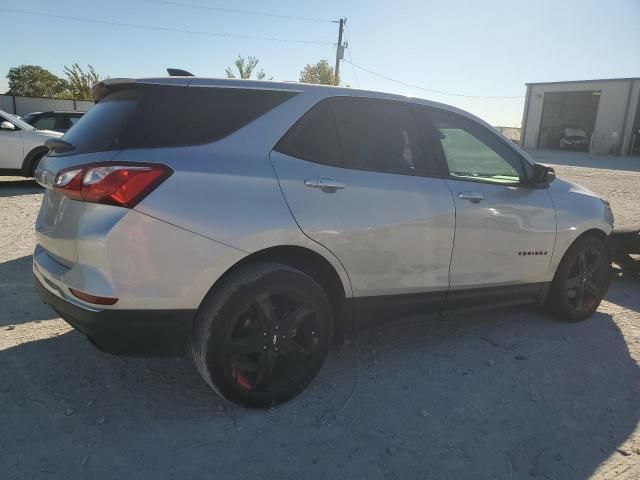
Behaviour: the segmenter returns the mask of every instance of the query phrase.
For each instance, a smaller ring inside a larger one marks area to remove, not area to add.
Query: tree
[[[92,87],[102,79],[99,76],[91,65],[88,65],[88,71],[86,72],[76,63],[69,67],[65,66],[64,71],[67,76],[67,92],[74,98],[80,100],[92,100]]]
[[[300,73],[299,80],[300,82],[314,84],[335,85],[337,84],[333,67],[331,67],[326,59],[322,59],[317,64],[307,64]]]
[[[239,75],[240,79],[250,79],[255,68],[259,62],[257,58],[250,56],[246,59],[238,54],[238,59],[234,63]],[[237,78],[233,71],[231,67],[227,67],[226,72],[227,78],[234,79],[232,78]],[[260,80],[264,79],[266,75],[262,69],[256,73],[256,78]]]
[[[21,96],[46,97],[58,97],[63,95],[66,89],[66,82],[44,68],[36,65],[20,65],[22,66],[10,68],[7,77],[9,84],[9,90],[6,94]]]

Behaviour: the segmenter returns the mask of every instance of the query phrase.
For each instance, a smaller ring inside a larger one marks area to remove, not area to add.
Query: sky
[[[63,77],[63,65],[91,64],[102,77],[165,76],[167,67],[184,68],[199,76],[222,77],[238,55],[259,57],[259,66],[275,80],[295,81],[304,66],[324,58],[334,65],[338,25],[329,21],[346,17],[348,47],[344,58],[368,70],[405,84],[382,78],[343,62],[341,66],[341,80],[352,87],[389,92],[443,102],[469,111],[497,126],[520,126],[527,82],[640,76],[640,0],[416,0],[404,1],[325,0],[321,2],[237,0],[116,0],[89,2],[85,0],[32,0],[28,1],[0,0],[0,20],[4,45],[0,52],[0,93],[8,90],[6,75],[10,67],[26,64],[40,65]],[[305,19],[243,14],[214,9],[229,9],[305,18]],[[481,97],[505,96],[518,98],[472,98],[436,93],[429,90]],[[15,12],[8,9],[71,17],[77,20]],[[160,27],[155,29],[114,25],[120,23]],[[208,33],[200,34],[169,31],[161,28]],[[99,20],[106,23],[84,22],[78,18]],[[220,34],[264,39],[216,36]]]

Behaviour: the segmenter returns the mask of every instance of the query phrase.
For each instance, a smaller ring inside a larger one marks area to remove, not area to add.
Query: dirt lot
[[[549,319],[534,308],[520,308],[369,331],[354,344],[330,355],[329,361],[312,387],[296,400],[267,412],[249,411],[229,406],[209,391],[188,359],[149,359],[111,356],[100,352],[38,300],[30,283],[30,255],[34,246],[33,226],[42,191],[30,181],[0,178],[0,190],[0,450],[0,477],[9,479],[106,478],[279,478],[515,479],[537,477],[549,479],[640,478],[640,279],[617,277],[598,313],[586,322],[571,325]],[[574,154],[534,152],[541,161],[558,165],[559,175],[577,181],[610,198],[620,225],[640,225],[640,161]]]

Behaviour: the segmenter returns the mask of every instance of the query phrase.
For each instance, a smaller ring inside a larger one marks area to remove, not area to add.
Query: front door
[[[492,290],[497,295],[504,295],[510,289],[517,295],[536,295],[547,273],[555,242],[556,232],[555,209],[547,190],[532,188],[524,183],[531,165],[492,130],[459,115],[432,108],[429,113],[439,146],[447,184],[453,196],[456,209],[456,229],[450,274],[451,292],[466,290],[464,298],[473,299],[467,293],[476,288],[480,298],[490,298]],[[450,294],[450,300],[457,296]]]
[[[454,203],[444,179],[428,177],[422,134],[418,128],[414,110],[409,103],[362,98],[339,97],[322,101],[307,113],[285,136],[270,155],[287,203],[304,234],[327,248],[343,263],[351,281],[356,303],[369,313],[382,313],[385,307],[406,299],[393,313],[398,317],[441,309],[449,282],[449,269],[454,229]],[[369,322],[369,314],[361,315],[365,322]]]
[[[22,168],[22,162],[24,157],[23,148],[23,141],[21,132],[16,126],[14,130],[4,129],[0,129],[0,169],[18,169]],[[0,115],[0,122],[7,121],[4,117]]]

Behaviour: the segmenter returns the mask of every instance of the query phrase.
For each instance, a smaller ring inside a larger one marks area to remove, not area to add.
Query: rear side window
[[[408,175],[422,173],[418,168],[422,161],[421,142],[415,117],[410,105],[401,102],[360,99],[335,99],[333,106],[342,148],[343,164],[350,168]]]
[[[295,95],[295,92],[262,90],[204,87],[145,86],[111,93],[91,108],[63,139],[76,146],[74,153],[127,148],[153,148],[195,145],[217,141],[236,131]]]
[[[304,115],[289,131],[282,139],[275,148],[279,152],[302,159],[334,166],[343,166],[336,126],[330,101],[323,101],[317,105]]]
[[[294,125],[278,144],[275,150],[302,159],[339,167],[388,173],[415,175],[424,173],[422,145],[415,117],[410,105],[400,102],[362,98],[350,98],[338,97],[322,101],[314,107]]]

